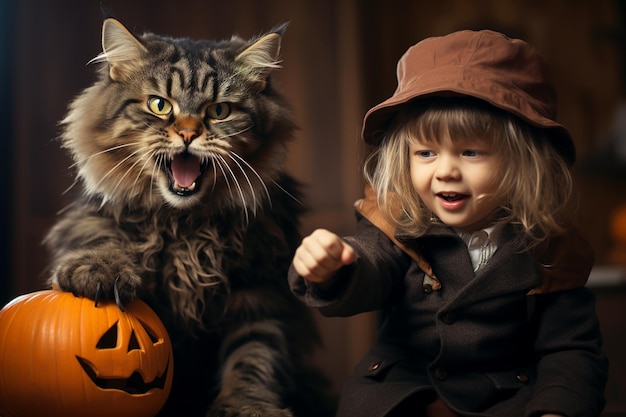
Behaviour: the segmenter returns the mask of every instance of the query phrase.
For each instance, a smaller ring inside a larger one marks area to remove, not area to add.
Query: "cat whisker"
[[[136,155],[141,150],[137,150],[129,154],[124,158],[121,160],[105,173],[95,185],[95,187],[99,187],[103,181],[107,179],[115,171],[127,161]]]
[[[256,176],[260,183],[262,185],[269,202],[270,206],[272,205],[271,196],[265,182],[259,174],[246,160],[236,153],[231,151],[230,153],[234,156],[249,168],[252,173]],[[249,179],[248,182],[254,193],[254,191],[253,187]]]
[[[252,128],[252,125],[249,126],[244,128],[238,131],[225,135],[219,137],[219,139],[229,138],[237,136],[248,131]]]
[[[152,202],[153,198],[154,182],[157,177],[157,172],[159,168],[164,166],[165,164],[165,156],[162,154],[156,156],[156,162],[153,166],[152,171],[150,178],[149,201]]]
[[[73,181],[62,193],[62,195],[65,195],[75,186],[79,184],[78,178],[75,177]]]
[[[115,186],[111,192],[116,192],[118,188],[122,182],[133,169],[147,156],[154,155],[155,150],[148,150],[139,157],[126,171],[118,180]],[[132,196],[132,193],[135,188],[140,177],[141,173],[150,159],[146,158],[142,167],[137,174],[134,181],[132,186],[129,192]],[[138,155],[139,151],[136,152]]]
[[[276,181],[272,180],[272,183],[275,185],[288,196],[301,205],[301,206],[306,207],[306,205],[292,194],[290,193],[284,188],[279,184]]]
[[[71,202],[56,212],[56,216],[57,214],[58,216],[62,215],[69,210],[73,208],[77,205],[76,201],[73,201]]]
[[[110,152],[130,146],[141,144],[141,142],[137,141],[138,142],[133,142],[122,144],[108,148],[90,155],[78,160],[69,166],[70,169],[75,168],[75,167],[80,165],[84,162],[89,160],[96,156]]]
[[[133,188],[137,185],[139,178],[140,174],[144,171],[149,162],[153,159],[153,157],[156,152],[156,150],[151,150],[150,152],[146,152],[143,156],[145,160],[144,159],[144,164],[142,165],[134,182],[133,183]],[[159,161],[158,163],[159,157],[156,158],[157,162],[155,165],[154,163],[152,172],[150,176],[151,182],[151,186],[155,177],[155,173],[157,166],[158,168]]]
[[[222,173],[222,175],[225,181],[229,191],[230,198],[234,200],[234,196],[230,181],[222,165],[222,164],[226,164],[222,157],[219,160],[217,155],[212,158],[214,162],[214,166],[217,165]],[[217,179],[216,170],[214,167],[214,175],[215,173],[214,182],[214,187],[217,183]]]
[[[237,155],[233,152],[232,152],[228,154],[229,158],[235,163],[242,173],[250,189],[252,195],[253,203],[253,214],[257,215],[256,214],[257,204],[258,204],[255,191],[251,181],[249,177],[245,171],[243,166],[234,158],[233,159],[233,155]]]
[[[216,187],[217,183],[217,170],[216,163],[212,163],[211,165],[213,170],[213,183],[211,187],[211,193],[213,193]],[[212,159],[208,157],[204,157],[202,162],[208,165],[207,162],[211,160],[213,160]]]
[[[115,192],[121,183],[130,173],[142,160],[145,155],[149,155],[151,152],[150,150],[142,155],[130,166],[128,168],[125,173],[120,176],[114,188],[113,187],[113,192]],[[139,155],[139,151],[135,151],[135,155]],[[134,183],[136,183],[138,179],[138,177],[136,177]]]
[[[221,161],[226,169],[229,173],[236,187],[240,198],[241,198],[242,204],[245,210],[246,222],[249,222],[249,218],[248,207],[245,196],[241,187],[234,173],[222,155],[216,154],[216,158]],[[225,175],[226,178],[226,174]]]

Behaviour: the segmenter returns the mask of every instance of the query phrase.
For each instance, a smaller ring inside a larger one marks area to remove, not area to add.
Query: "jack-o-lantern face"
[[[76,358],[89,378],[101,389],[114,389],[121,390],[133,395],[144,394],[153,389],[164,389],[169,367],[169,358],[166,351],[164,356],[159,354],[158,350],[169,350],[162,336],[160,336],[146,324],[142,320],[131,317],[129,321],[116,321],[98,340],[90,359],[77,355]],[[150,357],[154,360],[166,361],[165,367],[155,366],[145,366],[141,369],[136,369],[129,375],[107,375],[106,371],[111,369],[111,364],[117,354],[131,363],[137,363],[136,359],[130,359],[131,356]],[[160,370],[160,375],[153,375]],[[100,368],[97,363],[104,364]]]
[[[23,417],[36,415],[57,416],[154,416],[164,404],[170,391],[173,372],[173,358],[170,340],[163,325],[154,312],[143,302],[137,300],[125,306],[125,313],[113,303],[101,303],[97,308],[92,300],[76,297],[69,293],[51,290],[32,293],[16,299],[0,310],[0,415],[7,417]]]

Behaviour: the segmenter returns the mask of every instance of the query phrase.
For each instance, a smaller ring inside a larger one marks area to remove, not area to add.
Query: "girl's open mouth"
[[[437,193],[437,197],[439,200],[442,207],[447,210],[456,210],[462,207],[469,197],[470,196],[465,194],[451,193]]]

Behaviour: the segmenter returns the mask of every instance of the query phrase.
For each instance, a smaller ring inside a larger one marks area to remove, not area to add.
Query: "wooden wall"
[[[101,3],[132,29],[196,38],[224,38],[236,33],[248,38],[287,20],[291,22],[283,42],[284,66],[277,78],[292,103],[300,130],[291,150],[289,170],[308,185],[307,199],[311,212],[304,220],[303,233],[322,226],[347,234],[353,230],[352,202],[360,196],[361,183],[356,146],[362,116],[368,108],[390,95],[395,88],[395,63],[408,47],[424,37],[443,34],[462,28],[491,28],[529,40],[541,50],[552,65],[559,94],[560,119],[574,134],[582,167],[577,174],[581,186],[580,225],[598,253],[598,263],[605,264],[612,245],[607,223],[613,209],[626,201],[626,176],[599,170],[596,156],[606,145],[606,137],[623,96],[623,70],[620,59],[624,47],[624,28],[619,11],[620,2],[609,0],[413,0],[308,0],[304,1],[278,0],[181,0],[173,1],[153,0],[0,0],[0,136],[3,248],[0,294],[0,306],[18,294],[42,288],[46,254],[39,242],[55,219],[55,214],[67,201],[62,192],[73,182],[68,160],[55,141],[58,120],[63,116],[68,100],[94,79],[93,70],[85,64],[100,51]],[[338,385],[367,348],[375,332],[373,315],[344,319],[318,319],[327,347],[317,355],[320,364]],[[610,335],[607,345],[614,357],[608,410],[626,411],[624,384],[626,367],[620,353],[625,346],[622,323],[613,318],[624,301],[611,292],[611,299],[598,298],[604,327]]]

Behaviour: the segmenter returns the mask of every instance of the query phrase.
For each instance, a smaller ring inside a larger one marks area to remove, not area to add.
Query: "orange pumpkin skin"
[[[162,408],[169,394],[173,373],[173,356],[170,339],[163,325],[155,313],[142,301],[136,300],[126,305],[124,313],[112,302],[102,302],[96,307],[93,300],[76,297],[70,293],[54,290],[45,290],[18,296],[0,311],[0,415],[4,417],[97,417],[104,416],[153,417]]]

